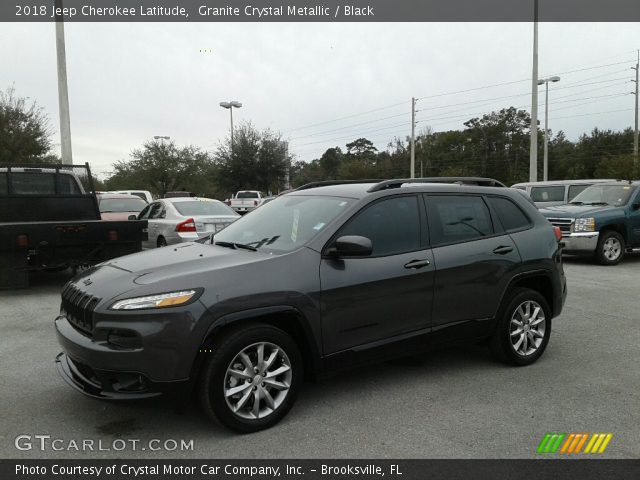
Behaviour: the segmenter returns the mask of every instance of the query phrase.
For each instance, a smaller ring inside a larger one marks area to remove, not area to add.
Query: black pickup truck
[[[113,258],[140,251],[142,241],[146,239],[147,221],[105,221],[101,220],[89,165],[34,165],[0,164],[0,288],[19,288],[28,286],[28,273],[32,270],[55,270],[69,267],[76,268],[95,264]]]

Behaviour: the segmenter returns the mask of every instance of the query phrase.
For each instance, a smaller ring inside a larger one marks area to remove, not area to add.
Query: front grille
[[[575,219],[569,218],[548,218],[547,220],[553,225],[559,227],[561,231],[563,236],[568,236],[571,232],[571,227]]]
[[[62,291],[62,308],[69,322],[77,329],[83,333],[91,335],[94,327],[93,312],[100,299],[84,292],[72,284],[68,284]]]

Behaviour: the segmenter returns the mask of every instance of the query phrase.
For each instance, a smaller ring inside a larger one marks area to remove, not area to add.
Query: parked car
[[[174,198],[192,197],[196,197],[196,194],[192,192],[180,191],[169,191],[171,192],[166,192],[164,196],[165,199]]]
[[[242,191],[238,191],[230,201],[230,205],[232,209],[240,214],[245,214],[255,209],[263,203],[265,196],[261,191],[244,190]]]
[[[139,197],[143,199],[146,203],[150,203],[154,200],[153,199],[152,193],[146,190],[118,190],[120,191],[106,192],[107,193],[117,193],[134,195]]]
[[[590,186],[577,196],[567,205],[545,208],[540,212],[554,225],[559,227],[562,231],[565,253],[570,254],[592,256],[602,265],[617,265],[624,257],[626,251],[635,248],[640,248],[640,181],[614,181]]]
[[[5,164],[0,166],[0,288],[15,288],[28,286],[30,270],[58,270],[70,267],[75,268],[94,264],[119,256],[140,251],[142,239],[146,239],[146,221],[102,221],[88,165],[41,165]]]
[[[203,236],[220,231],[228,225],[238,219],[239,215],[221,201],[197,197],[178,197],[176,198],[158,200],[150,204],[141,211],[136,218],[148,221],[148,240],[142,244],[144,248],[162,247],[178,243],[195,240]]]
[[[610,179],[591,179],[587,180],[564,180],[537,182],[528,182],[515,184],[511,187],[527,192],[535,204],[540,208],[551,206],[567,204],[575,198],[581,192],[593,184],[614,181]]]
[[[411,186],[403,179],[380,182],[304,188],[277,198],[219,232],[179,248],[153,250],[111,261],[72,279],[62,290],[62,313],[55,320],[58,339],[64,351],[57,358],[58,371],[71,386],[85,395],[108,399],[144,398],[171,390],[197,387],[200,403],[208,416],[237,431],[250,432],[271,427],[291,409],[304,377],[314,377],[355,365],[423,352],[430,347],[487,340],[496,356],[511,365],[528,366],[540,358],[549,342],[552,320],[561,313],[567,292],[557,228],[553,227],[530,202],[513,189],[448,184]],[[77,299],[96,299],[90,314]]]
[[[130,194],[102,193],[97,196],[98,204],[102,220],[128,220],[131,215],[138,215],[140,211],[147,206],[147,202],[138,196]]]

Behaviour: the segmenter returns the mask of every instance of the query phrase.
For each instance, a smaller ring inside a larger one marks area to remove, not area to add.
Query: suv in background
[[[635,248],[640,248],[640,181],[612,181],[591,186],[578,195],[567,205],[545,208],[540,212],[554,225],[561,229],[565,253],[592,256],[602,265],[616,265],[623,259],[625,252]]]
[[[216,234],[174,248],[153,250],[107,262],[72,279],[62,290],[62,307],[54,325],[64,352],[57,357],[58,370],[70,385],[87,396],[108,399],[145,398],[178,388],[196,388],[205,414],[232,429],[246,433],[270,427],[290,411],[304,377],[315,377],[351,366],[403,356],[454,343],[487,341],[498,359],[522,367],[538,360],[549,342],[552,319],[561,313],[567,292],[557,226],[553,227],[523,195],[511,188],[432,183],[403,180],[302,187],[261,206],[259,215],[246,215]]]
[[[512,188],[526,191],[538,208],[567,204],[581,192],[590,186],[597,183],[610,182],[615,180],[590,179],[588,180],[565,180],[549,181],[520,183],[512,185]]]

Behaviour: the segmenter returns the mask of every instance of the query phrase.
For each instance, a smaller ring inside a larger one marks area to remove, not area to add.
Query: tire
[[[205,354],[207,355],[198,382],[198,395],[202,408],[208,417],[235,431],[242,433],[251,433],[271,427],[280,421],[288,412],[294,404],[298,390],[303,378],[303,364],[298,347],[290,336],[282,330],[266,324],[250,324],[230,331],[215,341]],[[270,365],[263,369],[251,371],[248,366],[257,366],[259,351],[261,344],[263,353],[263,365],[275,355]],[[228,391],[234,389],[236,395],[228,395]],[[256,408],[256,395],[258,395],[258,407]],[[246,354],[247,358],[241,358],[241,353]],[[234,412],[233,406],[240,407]],[[230,374],[232,369],[237,375]]]
[[[540,358],[547,346],[551,331],[551,311],[545,298],[537,291],[526,288],[518,288],[511,291],[505,298],[498,314],[496,328],[490,342],[491,350],[498,359],[508,364],[519,366],[524,366],[532,364]],[[523,329],[522,333],[517,331]]]
[[[158,237],[157,242],[157,247],[159,248],[166,247],[167,245],[167,243],[164,237]]]
[[[624,257],[626,247],[624,237],[617,232],[612,230],[601,232],[598,242],[595,254],[596,261],[602,265],[617,265]]]

